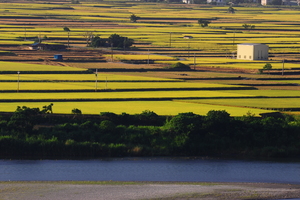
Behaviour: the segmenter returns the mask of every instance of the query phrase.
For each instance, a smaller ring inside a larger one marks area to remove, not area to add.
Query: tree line
[[[0,157],[5,158],[19,157],[40,158],[77,158],[82,157],[89,158],[93,157],[144,156],[206,156],[273,157],[300,157],[300,121],[291,116],[285,115],[281,117],[256,117],[250,113],[240,117],[232,117],[225,110],[211,110],[204,116],[195,114],[191,112],[181,113],[175,116],[160,116],[153,112],[146,110],[139,114],[132,115],[124,113],[118,115],[110,112],[105,112],[98,115],[83,115],[79,113],[68,115],[56,115],[51,112],[53,104],[42,108],[18,107],[16,111],[10,115],[2,115],[0,122]]]

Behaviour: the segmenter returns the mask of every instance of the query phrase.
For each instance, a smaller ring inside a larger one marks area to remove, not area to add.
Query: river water
[[[291,183],[300,184],[300,161],[290,162],[264,161],[235,160],[192,158],[120,158],[116,159],[79,160],[0,160],[0,181],[52,181],[69,180],[104,181],[112,180],[115,181],[178,181],[209,182],[256,182],[279,183]]]

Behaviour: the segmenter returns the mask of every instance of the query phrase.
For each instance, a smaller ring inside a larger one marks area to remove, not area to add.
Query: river
[[[0,181],[57,181],[66,180],[79,181],[83,180],[90,181],[106,181],[110,180],[117,181],[181,181],[204,182],[255,182],[278,183],[289,183],[300,184],[300,161],[288,162],[270,161],[234,160],[199,158],[117,158],[114,159],[78,160],[0,160]]]

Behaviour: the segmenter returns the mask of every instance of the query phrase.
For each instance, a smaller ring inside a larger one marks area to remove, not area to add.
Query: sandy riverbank
[[[282,184],[258,183],[175,183],[169,182],[167,183],[157,182],[81,182],[0,182],[0,200],[12,199],[33,200],[43,199],[44,200],[52,199],[67,200],[71,199],[74,200],[123,200],[158,199],[170,199],[175,200],[190,199],[194,200],[201,199],[207,200],[228,199],[267,199],[300,198],[300,185]]]

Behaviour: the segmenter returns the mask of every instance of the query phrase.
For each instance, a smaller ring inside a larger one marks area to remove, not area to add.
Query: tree
[[[81,115],[82,113],[82,111],[76,108],[72,109],[72,114],[77,115]]]
[[[272,65],[270,63],[266,63],[263,68],[263,70],[271,70],[272,69]]]
[[[98,36],[94,37],[93,36],[93,40],[92,38],[90,46],[92,47],[96,47],[105,46],[106,42],[106,41]]]
[[[42,108],[41,113],[47,113],[45,114],[50,113],[52,114],[53,112],[52,108],[54,104],[52,103],[47,106],[43,106],[43,110]]]
[[[230,13],[234,14],[235,12],[235,10],[231,5],[228,9],[228,13]]]
[[[138,18],[139,19],[141,18],[139,17],[134,14],[133,13],[130,17],[130,21],[133,22],[137,22]]]
[[[65,27],[62,29],[68,33],[68,46],[69,48],[69,43],[70,29],[67,27]]]
[[[184,70],[190,70],[190,67],[187,65],[180,62],[178,62],[176,63],[171,65],[172,70],[173,69]]]
[[[246,23],[241,26],[245,27],[243,28],[247,30],[251,29],[255,29],[255,25],[247,24]]]
[[[163,128],[166,132],[169,138],[170,143],[171,147],[182,147],[188,142],[190,133],[191,134],[201,134],[202,116],[190,112],[186,113],[180,113],[172,118],[172,119],[165,124]]]
[[[33,127],[40,119],[39,114],[41,113],[39,108],[31,108],[24,106],[22,107],[18,106],[16,110],[13,114],[8,122],[8,127],[9,127],[17,132],[17,134],[27,134],[31,132],[33,128]]]
[[[112,34],[108,39],[109,44],[113,47],[126,48],[130,47],[134,42],[134,40],[132,39],[130,39],[126,37],[121,37],[120,35],[116,34]]]
[[[89,46],[89,42],[91,42],[94,37],[94,35],[92,31],[88,31],[83,34],[83,35],[86,40],[87,46]]]
[[[210,110],[207,114],[204,119],[205,123],[204,126],[208,132],[214,132],[220,134],[220,133],[225,134],[226,132],[226,130],[230,130],[230,123],[232,119],[230,116],[230,114],[224,110]]]
[[[208,24],[212,23],[210,21],[203,19],[198,19],[198,24],[202,27],[207,27],[208,25]]]

